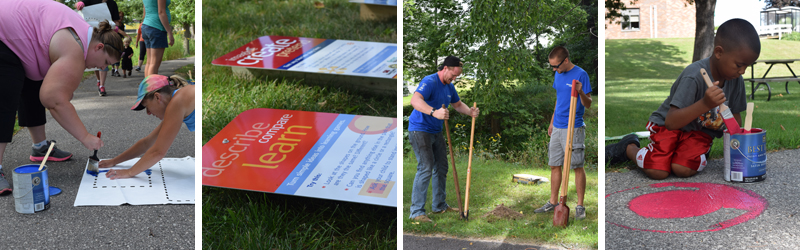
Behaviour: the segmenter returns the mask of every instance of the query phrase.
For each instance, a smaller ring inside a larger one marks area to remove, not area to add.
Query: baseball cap
[[[447,56],[444,61],[443,66],[456,67],[463,67],[463,64],[459,58],[455,56]]]
[[[138,93],[138,97],[135,104],[131,109],[136,111],[144,109],[145,107],[141,105],[143,98],[149,93],[157,90],[163,87],[170,85],[168,77],[162,75],[154,74],[147,77],[140,83]]]

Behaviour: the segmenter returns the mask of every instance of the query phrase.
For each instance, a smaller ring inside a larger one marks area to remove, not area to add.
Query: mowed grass
[[[367,96],[336,88],[318,86],[298,81],[279,78],[246,79],[233,76],[230,67],[210,65],[213,60],[261,36],[271,35],[386,42],[396,43],[396,20],[378,21],[360,21],[359,6],[343,0],[325,1],[325,9],[315,9],[312,1],[204,1],[203,40],[203,140],[204,144],[240,113],[253,108],[268,108],[391,117],[396,117],[396,96]],[[255,248],[284,249],[395,249],[397,245],[397,217],[396,208],[282,195],[208,187],[203,190],[203,249],[251,249]]]
[[[683,69],[691,63],[693,39],[689,38],[668,39],[606,40],[606,82],[605,86],[606,136],[621,135],[637,131],[644,131],[648,118],[668,96],[670,88]],[[800,110],[797,106],[800,101],[800,83],[789,82],[790,95],[785,93],[784,82],[772,83],[772,99],[766,102],[767,92],[765,86],[755,92],[755,100],[747,100],[755,103],[753,127],[767,129],[767,148],[772,151],[786,149],[800,148],[800,125],[796,122],[800,117]],[[782,41],[770,39],[761,41],[762,48],[759,59],[779,59],[800,58],[800,51],[796,50],[800,43],[795,41]],[[770,71],[768,77],[792,75],[785,65],[775,65]],[[722,139],[715,139],[710,158],[723,158]],[[769,66],[762,63],[754,65],[754,77],[761,77]],[[795,72],[800,73],[800,64],[790,64]],[[751,94],[749,82],[745,81],[745,87],[747,95]],[[742,76],[746,79],[751,77],[750,67]],[[642,145],[646,145],[650,140],[641,140]],[[612,170],[621,166],[611,166]]]
[[[410,212],[412,187],[416,171],[417,162],[412,153],[403,158],[404,231],[416,234],[444,234],[461,238],[480,238],[521,243],[558,245],[570,248],[598,248],[598,178],[597,171],[587,171],[587,184],[584,202],[587,218],[580,221],[573,220],[577,198],[574,182],[574,172],[571,170],[567,204],[570,209],[570,225],[564,229],[552,227],[553,213],[536,214],[532,211],[544,204],[550,197],[550,183],[535,185],[525,185],[512,182],[512,174],[528,174],[550,178],[550,171],[548,167],[535,167],[498,161],[473,159],[470,188],[469,221],[461,221],[457,213],[433,214],[430,206],[432,192],[429,186],[425,209],[428,215],[436,224],[416,222],[408,218]],[[516,220],[500,219],[493,216],[482,217],[501,204],[522,214],[524,218]],[[468,161],[465,157],[457,157],[456,163],[462,200],[465,200],[466,176]],[[452,166],[448,165],[447,187],[446,188],[448,206],[459,208],[452,175]]]

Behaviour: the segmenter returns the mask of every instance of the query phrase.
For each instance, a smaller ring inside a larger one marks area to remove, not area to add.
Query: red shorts
[[[713,137],[701,131],[693,131],[669,130],[664,127],[648,121],[647,128],[650,133],[650,137],[651,143],[637,152],[636,161],[639,167],[646,169],[653,169],[665,171],[671,173],[671,167],[672,163],[684,166],[696,171],[701,171],[706,166],[707,162],[705,155],[710,149],[712,143]]]

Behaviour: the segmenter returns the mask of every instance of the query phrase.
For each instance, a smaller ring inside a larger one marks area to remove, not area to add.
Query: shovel
[[[466,196],[464,210],[462,210],[462,218],[469,221],[469,195],[471,175],[471,167],[473,147],[474,131],[475,122],[476,118],[472,116],[471,132],[470,139],[470,143],[468,163],[467,173]],[[477,107],[474,101],[473,108]]]
[[[577,93],[575,89],[576,80],[573,80],[572,84],[567,134],[564,161],[562,175],[562,181],[560,191],[559,204],[554,208],[553,227],[567,227],[569,220],[569,207],[566,206],[566,200],[569,178],[569,174],[571,165],[572,147],[576,108],[577,104]]]
[[[453,172],[454,183],[460,211],[464,211],[462,205],[462,201],[460,191],[456,168],[455,161],[451,144],[450,134],[449,132],[448,119],[445,119],[444,122],[447,136],[448,146],[452,164]],[[442,104],[442,108],[446,108],[444,104]],[[463,213],[461,213],[461,217],[463,218]]]
[[[87,171],[95,173],[99,173],[99,159],[97,156],[97,151],[99,150],[94,150],[94,154],[88,158],[87,167]],[[97,133],[97,137],[100,138],[101,134],[100,130]]]

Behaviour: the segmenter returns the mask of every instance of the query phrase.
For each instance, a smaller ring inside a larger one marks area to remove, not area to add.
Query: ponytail
[[[106,21],[101,21],[97,27],[93,28],[93,34],[91,40],[99,43],[104,44],[104,51],[109,55],[118,60],[120,60],[122,52],[123,46],[122,40],[118,34],[112,29],[110,24]]]

